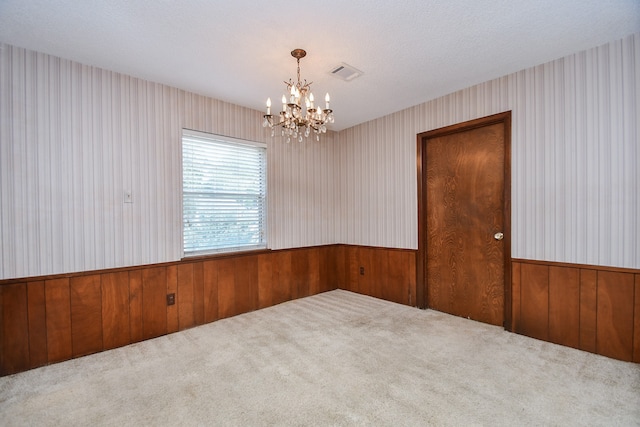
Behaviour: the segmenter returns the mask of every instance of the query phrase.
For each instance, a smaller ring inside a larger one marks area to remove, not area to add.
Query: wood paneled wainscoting
[[[640,270],[514,259],[512,265],[512,331],[528,336],[626,361],[640,362]]]
[[[345,274],[342,289],[367,295],[386,300],[416,307],[416,251],[412,250],[359,246],[342,246],[340,250],[345,252],[339,255],[345,257]]]
[[[415,306],[415,251],[336,245],[324,246],[198,258],[163,264],[0,281],[0,375],[6,375],[160,336],[224,318],[330,290],[341,288]],[[175,293],[175,304],[168,305],[167,296]]]
[[[165,264],[54,276],[3,281],[0,285],[0,374],[5,375],[129,344],[298,298],[337,288],[341,282],[336,264],[340,263],[335,246],[328,246],[195,259]],[[175,293],[175,305],[168,305],[166,297]]]
[[[411,306],[416,306],[416,251],[410,250],[344,245],[323,246],[201,258],[163,264],[0,281],[0,375],[6,375],[137,342],[294,299],[340,288]],[[634,270],[514,259],[512,266],[513,317],[510,328],[513,332],[627,361],[640,362],[640,271]],[[169,306],[166,297],[175,293],[175,304]]]

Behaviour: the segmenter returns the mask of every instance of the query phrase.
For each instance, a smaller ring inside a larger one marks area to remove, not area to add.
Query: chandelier
[[[329,106],[330,98],[328,92],[325,97],[325,108],[314,104],[315,100],[310,88],[312,82],[307,83],[306,79],[301,82],[300,73],[300,59],[306,56],[306,51],[302,49],[295,49],[290,53],[297,61],[297,82],[285,81],[287,95],[282,95],[282,110],[275,118],[271,113],[271,99],[267,98],[267,107],[262,126],[271,128],[271,137],[275,136],[277,127],[281,128],[281,135],[286,138],[288,144],[292,139],[301,142],[313,132],[319,142],[320,135],[326,133],[326,124],[334,122],[333,113]]]

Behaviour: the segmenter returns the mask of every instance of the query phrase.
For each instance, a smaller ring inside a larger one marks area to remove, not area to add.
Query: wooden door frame
[[[424,132],[417,135],[417,176],[418,210],[418,250],[416,254],[416,302],[419,308],[428,308],[427,275],[427,232],[424,217],[427,208],[426,185],[426,145],[430,139],[449,135],[495,124],[503,124],[504,134],[504,202],[503,208],[504,220],[504,320],[503,324],[506,330],[511,330],[512,305],[511,256],[511,110],[489,116]]]

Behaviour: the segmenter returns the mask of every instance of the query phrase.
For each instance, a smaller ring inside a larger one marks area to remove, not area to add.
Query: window
[[[183,180],[183,247],[185,256],[266,248],[266,144],[246,141],[183,129],[182,146]]]

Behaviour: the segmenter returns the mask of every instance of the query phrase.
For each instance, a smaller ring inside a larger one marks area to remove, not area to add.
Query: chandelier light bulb
[[[328,110],[329,108],[330,97],[328,93],[326,93],[325,98],[326,107],[324,108]]]
[[[271,101],[270,96],[267,100],[266,104],[267,108],[267,110],[266,114],[269,115],[271,114]]]

